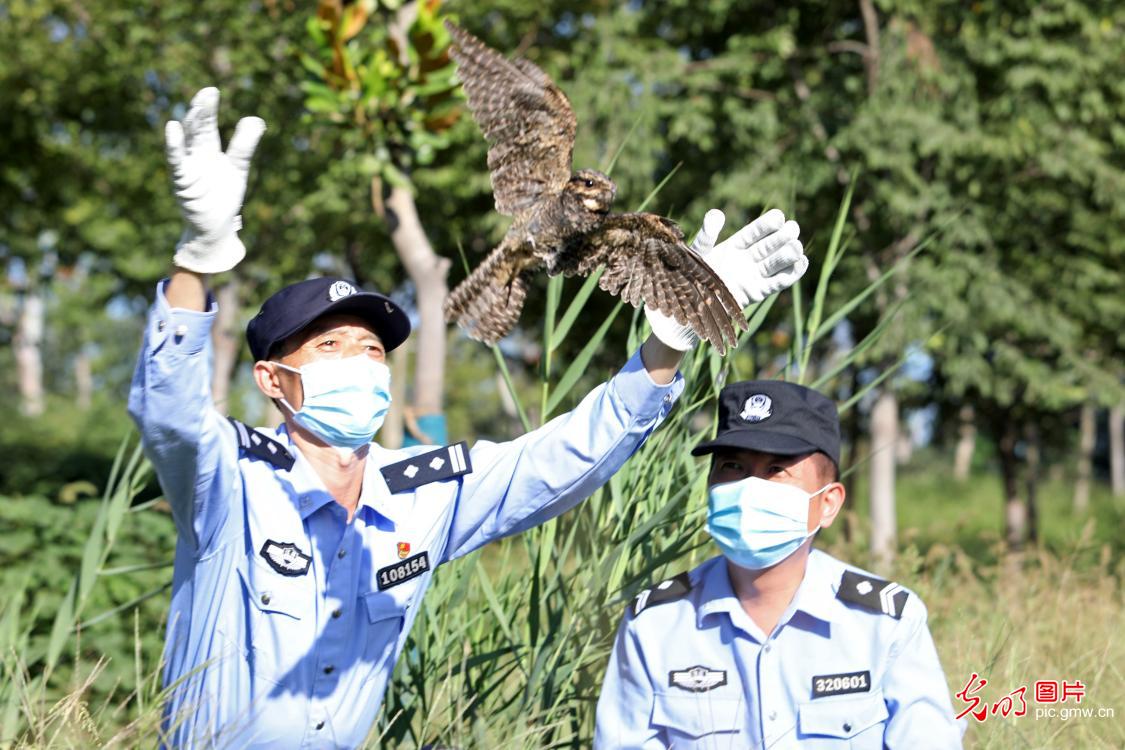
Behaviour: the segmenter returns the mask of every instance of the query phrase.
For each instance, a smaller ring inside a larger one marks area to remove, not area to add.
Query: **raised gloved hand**
[[[789,287],[799,279],[808,268],[808,258],[804,255],[797,222],[786,220],[782,211],[773,208],[723,242],[714,244],[725,222],[725,216],[721,210],[713,209],[705,214],[703,226],[690,247],[698,252],[726,285],[734,298],[743,308]],[[700,340],[692,328],[645,306],[645,313],[655,336],[666,345],[679,351],[688,351]]]
[[[239,213],[245,193],[251,157],[266,126],[260,117],[245,117],[238,122],[226,152],[222,152],[217,123],[218,89],[208,86],[194,96],[184,122],[170,121],[165,126],[166,154],[173,181],[174,193],[185,221],[185,226],[172,262],[178,267],[199,273],[217,273],[231,269],[245,256],[245,247],[236,234],[242,226]]]

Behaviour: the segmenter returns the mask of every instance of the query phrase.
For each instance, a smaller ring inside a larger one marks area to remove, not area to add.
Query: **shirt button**
[[[185,336],[188,331],[188,327],[184,324],[182,324],[177,326],[175,330],[175,334],[177,337],[181,337]]]
[[[272,599],[268,593],[263,593],[260,598],[261,604],[268,605]]]
[[[850,732],[852,728],[852,724],[847,722],[845,722],[842,726],[843,731],[848,732]]]
[[[331,613],[331,617],[334,619],[338,619],[342,614],[342,610],[338,608]]]
[[[769,653],[771,650],[771,645],[770,643],[766,643],[763,648],[764,652]]]
[[[166,325],[165,321],[161,320],[157,322],[157,331],[162,333],[165,329]]]
[[[769,715],[768,713],[768,718],[770,721],[774,721],[777,717],[777,712],[775,711],[770,711]]]
[[[333,665],[329,665],[325,667],[324,666],[323,672],[327,675],[331,674],[334,670],[335,669]]]
[[[324,729],[323,728],[326,723],[322,720],[315,725],[315,729],[318,730]]]
[[[338,550],[337,557],[340,559],[344,558],[346,554],[346,550],[342,548]]]

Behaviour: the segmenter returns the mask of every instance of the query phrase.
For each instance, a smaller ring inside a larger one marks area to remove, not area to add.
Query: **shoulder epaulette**
[[[228,421],[234,426],[240,449],[244,453],[263,460],[282,470],[291,470],[295,462],[295,458],[284,444],[246,425],[233,417],[227,417]]]
[[[425,484],[452,479],[470,473],[472,469],[467,443],[463,441],[458,443],[415,455],[408,459],[384,466],[380,470],[389,489],[392,494],[413,489]]]
[[[633,616],[637,616],[644,610],[652,606],[679,599],[688,593],[692,587],[687,573],[685,572],[662,582],[651,588],[643,591],[636,597],[632,605]]]
[[[851,571],[844,571],[836,596],[839,600],[855,604],[877,613],[882,613],[900,620],[910,593],[897,583]]]

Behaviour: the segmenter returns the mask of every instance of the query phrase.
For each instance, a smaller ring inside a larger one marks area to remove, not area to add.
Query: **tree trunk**
[[[1125,497],[1125,405],[1119,405],[1110,409],[1109,414],[1109,451],[1111,482],[1112,493],[1116,497]]]
[[[969,477],[971,469],[973,456],[975,452],[976,437],[975,412],[972,404],[965,404],[959,410],[958,415],[959,425],[958,429],[959,433],[955,454],[953,473],[954,479],[960,482],[966,481]]]
[[[37,416],[43,413],[45,406],[43,380],[42,350],[45,316],[44,302],[38,290],[28,290],[24,295],[19,311],[16,330],[13,339],[13,345],[17,369],[21,413],[30,416]]]
[[[868,96],[872,95],[877,87],[880,70],[880,46],[878,20],[873,0],[859,0],[859,4],[864,26],[866,42],[866,49],[864,55],[864,62],[867,82]]]
[[[1018,434],[1014,425],[1009,422],[1003,426],[998,445],[1005,500],[1005,538],[1010,550],[1020,550],[1024,546],[1027,530],[1027,509],[1020,495],[1019,486],[1019,461],[1015,451]]]
[[[1038,520],[1037,491],[1041,465],[1040,438],[1038,428],[1033,421],[1029,421],[1026,427],[1025,436],[1027,447],[1027,464],[1025,477],[1027,518],[1027,539],[1033,544],[1038,543]]]
[[[91,356],[87,346],[80,346],[75,355],[74,368],[76,391],[76,405],[81,410],[87,410],[91,405],[94,386],[93,381]]]
[[[852,408],[844,415],[841,427],[843,442],[840,467],[841,474],[848,472],[841,480],[844,484],[847,496],[854,498],[861,498],[861,482],[862,472],[857,469],[865,459],[866,438],[861,428],[860,409]],[[859,368],[851,367],[850,382],[850,393],[854,394],[860,389]],[[845,523],[842,530],[843,539],[849,544],[854,541],[854,523]]]
[[[871,547],[876,564],[885,570],[893,562],[896,544],[895,485],[895,452],[898,430],[898,406],[895,394],[890,389],[884,389],[877,398],[871,414],[870,504],[872,528]]]
[[[408,189],[397,186],[391,188],[385,203],[386,217],[390,227],[392,243],[414,285],[419,323],[413,338],[416,353],[413,406],[416,417],[442,413],[446,330],[442,307],[448,290],[446,281],[451,261],[435,253],[420,222],[413,196]]]
[[[217,308],[216,318],[212,330],[212,346],[213,350],[211,390],[215,408],[224,414],[229,412],[228,403],[231,383],[237,362],[242,340],[242,330],[240,326],[240,308],[239,281],[237,275],[231,273],[228,282],[214,291]]]
[[[1073,500],[1073,506],[1076,513],[1083,513],[1088,509],[1092,474],[1093,456],[1096,438],[1096,415],[1094,403],[1087,402],[1082,406],[1080,414],[1080,432],[1079,451]]]

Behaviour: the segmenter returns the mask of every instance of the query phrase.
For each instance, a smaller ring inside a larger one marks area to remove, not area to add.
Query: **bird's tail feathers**
[[[462,282],[447,297],[444,307],[445,320],[450,323],[456,322],[471,338],[489,345],[495,344],[512,330],[520,316],[529,285],[529,274],[516,266],[512,257],[501,248],[497,248]]]

